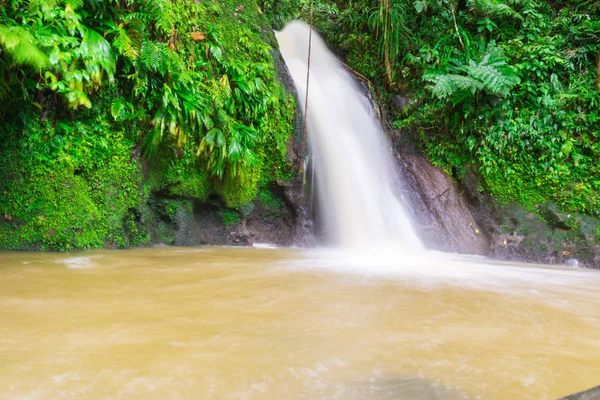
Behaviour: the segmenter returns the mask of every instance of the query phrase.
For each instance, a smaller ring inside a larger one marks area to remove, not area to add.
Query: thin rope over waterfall
[[[345,246],[376,246],[385,245],[404,246],[412,250],[423,248],[406,213],[397,189],[398,179],[389,149],[389,143],[372,109],[369,101],[359,88],[355,80],[327,48],[324,42],[317,33],[312,36],[312,26],[300,21],[294,21],[276,34],[283,57],[295,83],[300,100],[304,102],[304,140],[309,139],[316,181],[317,196],[326,238],[334,244]],[[308,103],[309,85],[311,98]]]
[[[300,171],[303,177],[303,183],[305,180],[305,169],[304,162],[306,154],[307,123],[308,109],[308,100],[309,92],[310,74],[311,54],[312,34],[314,19],[314,0],[311,1],[310,16],[310,24],[308,44],[307,70],[306,79],[306,93],[305,97],[304,118],[303,130],[302,143],[302,150],[300,167]]]

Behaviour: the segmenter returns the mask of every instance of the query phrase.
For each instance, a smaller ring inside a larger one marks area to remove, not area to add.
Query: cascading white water
[[[421,249],[422,245],[409,219],[396,189],[396,176],[389,149],[389,143],[372,111],[368,100],[363,94],[352,77],[329,50],[323,40],[313,30],[311,50],[310,81],[308,104],[308,137],[314,162],[319,199],[326,235],[333,243],[343,246],[371,246],[391,243],[413,249]],[[302,109],[305,101],[310,27],[302,21],[293,21],[276,34],[280,50],[296,86]]]

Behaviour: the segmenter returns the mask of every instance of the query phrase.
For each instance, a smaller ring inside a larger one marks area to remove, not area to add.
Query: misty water
[[[552,399],[597,385],[600,381],[600,274],[594,271],[490,263],[481,259],[432,254],[429,260],[403,258],[401,253],[321,250],[230,248],[161,248],[120,251],[97,251],[72,254],[34,253],[4,253],[0,260],[0,399],[280,399]]]

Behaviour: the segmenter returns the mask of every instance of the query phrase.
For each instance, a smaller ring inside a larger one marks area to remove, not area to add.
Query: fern
[[[162,34],[170,34],[174,28],[173,13],[171,7],[171,2],[167,0],[146,0],[141,7],[141,12],[137,15],[139,17],[145,18],[146,23],[151,20]]]
[[[164,44],[157,44],[149,40],[144,40],[141,46],[141,51],[140,60],[144,68],[148,70],[157,72],[164,76],[166,75],[169,69],[169,63],[168,48],[166,48]]]
[[[508,5],[498,0],[469,0],[468,5],[471,9],[475,9],[480,11],[484,14],[488,15],[501,16],[509,16],[517,18],[523,20],[522,16],[513,9]]]
[[[446,74],[442,75],[427,75],[423,78],[427,81],[435,84],[427,86],[435,96],[441,99],[445,99],[451,96],[457,92],[467,92],[473,94],[478,90],[483,88],[482,83],[473,77],[454,74]]]
[[[84,3],[84,0],[65,0],[65,4],[73,10],[77,10],[83,7]]]
[[[138,35],[134,35],[130,34],[127,30],[121,27],[119,27],[111,31],[117,34],[112,44],[118,52],[126,57],[131,61],[135,61],[139,57],[140,53],[140,46],[141,46]]]
[[[479,63],[470,61],[468,66],[464,66],[462,70],[482,84],[485,91],[489,93],[504,96],[508,95],[511,88],[520,83],[520,80],[512,67],[506,63],[506,59],[502,50],[496,46],[493,41],[488,45],[484,55]]]
[[[429,73],[424,76],[424,80],[434,84],[427,86],[438,99],[452,98],[453,103],[457,104],[469,100],[480,90],[492,95],[507,96],[512,88],[521,82],[513,68],[506,61],[506,57],[500,48],[496,47],[495,43],[491,41],[488,45],[484,54],[478,63],[470,59],[467,65],[458,66],[452,69],[451,73]]]

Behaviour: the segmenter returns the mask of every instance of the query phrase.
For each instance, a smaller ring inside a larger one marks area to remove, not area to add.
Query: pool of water
[[[159,248],[118,251],[97,251],[68,254],[30,253],[0,253],[0,398],[5,399],[417,399],[553,399],[600,384],[600,273],[596,271],[524,266],[446,255],[410,256],[394,250],[348,251],[253,248]]]

